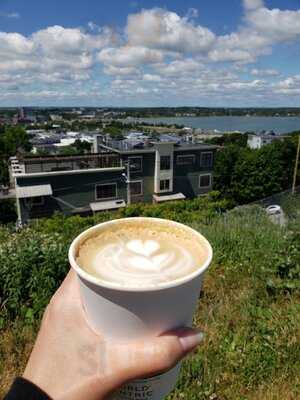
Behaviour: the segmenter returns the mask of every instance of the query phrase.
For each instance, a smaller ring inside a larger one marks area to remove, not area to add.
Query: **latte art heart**
[[[126,245],[127,248],[133,252],[143,255],[145,255],[149,256],[154,253],[159,249],[159,243],[153,240],[149,240],[143,241],[139,239],[134,239],[136,240],[130,240]]]
[[[106,282],[112,282],[122,286],[133,287],[159,286],[162,283],[172,281],[184,276],[191,274],[202,262],[205,256],[203,248],[198,244],[196,246],[192,238],[175,231],[166,231],[158,227],[138,226],[131,227],[119,227],[117,230],[105,232],[87,240],[81,245],[77,262],[79,265],[89,273]]]

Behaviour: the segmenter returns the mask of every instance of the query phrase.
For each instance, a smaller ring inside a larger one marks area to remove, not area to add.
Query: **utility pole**
[[[127,187],[127,205],[130,205],[131,203],[131,198],[130,181],[130,163],[131,162],[127,161],[123,164],[126,166],[126,174],[123,174],[124,178],[125,176]]]
[[[293,182],[292,190],[292,194],[295,194],[295,190],[297,177],[298,165],[299,160],[300,144],[300,133],[298,136],[298,142],[296,158],[294,171]]]

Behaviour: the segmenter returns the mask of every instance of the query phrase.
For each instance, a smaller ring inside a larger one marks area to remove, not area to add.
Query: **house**
[[[249,148],[254,149],[259,149],[263,146],[271,143],[275,140],[282,140],[282,136],[276,136],[276,134],[272,131],[270,132],[264,132],[256,134],[248,134],[247,145]]]
[[[158,141],[139,141],[135,139],[127,139],[120,141],[106,140],[104,145],[102,136],[96,134],[94,150],[98,148],[97,152],[89,154],[72,156],[63,156],[29,157],[21,156],[10,158],[10,185],[14,187],[19,221],[22,224],[31,219],[51,215],[55,210],[70,215],[77,213],[84,214],[106,210],[118,209],[128,204],[138,202],[160,202],[190,198],[204,194],[211,190],[212,184],[212,171],[216,146],[198,144],[182,143],[176,138]]]
[[[126,192],[126,184],[122,174],[124,169],[117,154],[110,153],[72,156],[21,157],[11,159],[9,169],[11,186],[15,188],[15,193],[18,217],[18,221],[22,224],[31,219],[52,215],[57,210],[67,215],[92,213],[91,212],[117,208],[125,206]],[[111,187],[110,182],[114,182],[114,193]]]
[[[96,135],[94,147],[98,152],[105,151],[113,152],[119,155],[122,165],[126,166],[126,180],[129,184],[130,196],[129,202],[160,202],[188,198],[192,198],[206,193],[211,190],[212,184],[212,170],[217,146],[200,144],[195,144],[189,143],[176,136],[166,135],[161,135],[159,140],[152,140],[148,138],[141,140],[135,138],[131,138],[123,140],[109,140],[101,135]]]

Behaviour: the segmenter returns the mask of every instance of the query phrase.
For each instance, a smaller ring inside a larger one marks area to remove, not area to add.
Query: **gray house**
[[[216,146],[200,144],[194,144],[182,141],[175,137],[167,135],[166,140],[154,141],[125,140],[121,141],[108,140],[103,141],[103,136],[98,135],[95,140],[97,143],[96,150],[114,152],[119,155],[122,165],[127,166],[126,171],[126,179],[129,183],[130,197],[130,202],[159,202],[189,198],[204,194],[211,190],[212,184],[212,172],[214,161]]]
[[[160,202],[190,198],[204,194],[211,190],[212,184],[212,171],[216,146],[184,143],[177,140],[149,141],[140,142],[131,140],[116,141],[104,140],[100,135],[95,137],[94,149],[95,153],[75,156],[13,157],[10,163],[10,172],[11,186],[15,187],[16,199],[19,222],[23,223],[31,219],[50,215],[57,210],[69,215],[76,213],[85,214],[106,210],[119,209],[127,204],[139,202]]]

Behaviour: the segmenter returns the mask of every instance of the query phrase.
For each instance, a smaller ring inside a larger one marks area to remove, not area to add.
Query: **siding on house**
[[[55,211],[60,211],[68,215],[78,212],[90,212],[89,205],[92,202],[102,201],[95,198],[95,185],[106,183],[117,183],[117,199],[123,199],[126,201],[127,192],[126,191],[126,183],[119,170],[115,171],[99,171],[93,172],[87,172],[83,171],[79,174],[74,174],[66,175],[62,172],[57,175],[47,175],[35,177],[26,176],[16,178],[16,182],[18,186],[25,186],[38,185],[47,183],[52,186],[53,196],[43,196],[44,204],[40,206],[31,206],[30,199],[20,199],[21,213],[28,219],[50,215]]]
[[[155,157],[155,153],[141,153],[135,152],[137,153],[131,154],[121,155],[123,165],[127,162],[130,157],[141,156],[142,158],[142,172],[130,172],[130,180],[134,181],[135,180],[143,180],[143,194],[140,196],[131,196],[131,203],[144,202],[152,202],[153,191],[154,185],[154,175]]]

